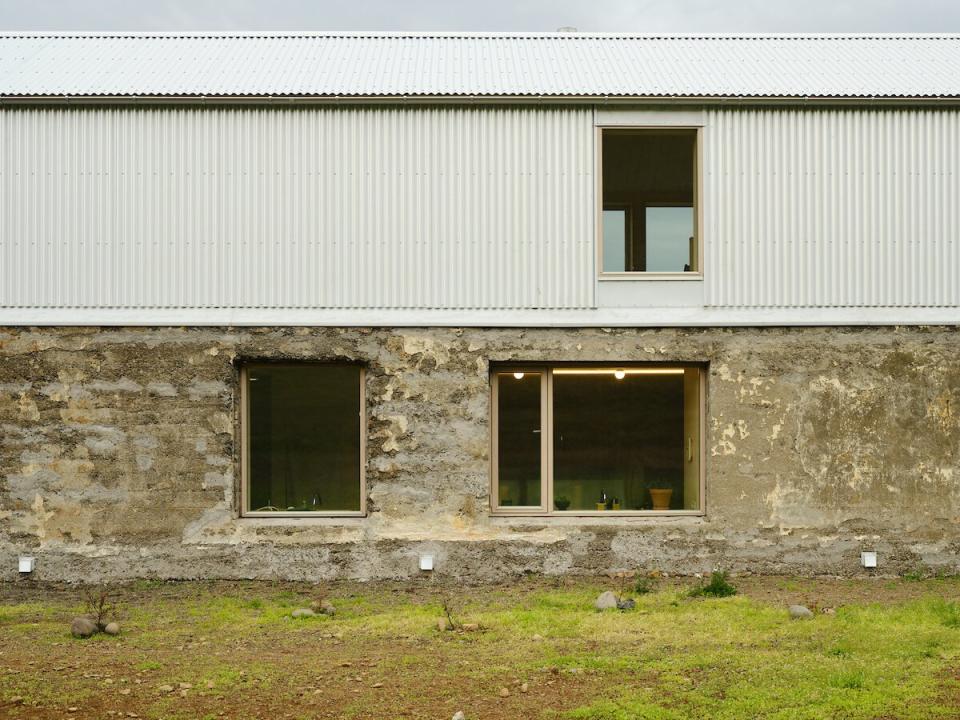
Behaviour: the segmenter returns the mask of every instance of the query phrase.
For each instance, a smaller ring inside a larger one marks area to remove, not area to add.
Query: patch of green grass
[[[652,578],[645,576],[640,576],[637,580],[634,586],[634,592],[638,595],[647,595],[654,591],[655,587],[655,583]]]
[[[943,625],[950,628],[960,628],[960,605],[954,602],[950,602],[943,600],[936,600],[932,602],[931,607],[940,619]]]
[[[828,684],[832,687],[844,689],[863,689],[866,683],[866,678],[864,672],[860,670],[847,670],[828,677]]]
[[[135,712],[145,718],[203,718],[220,697],[242,697],[249,707],[285,708],[293,717],[315,717],[319,707],[338,717],[450,717],[449,704],[487,696],[501,716],[574,720],[872,720],[881,716],[920,720],[960,717],[956,703],[959,687],[953,679],[960,663],[960,581],[919,580],[910,593],[919,599],[858,603],[855,598],[884,596],[882,582],[870,585],[868,594],[861,587],[850,602],[841,597],[836,614],[792,623],[783,606],[750,597],[757,579],[745,582],[742,595],[704,593],[690,601],[684,585],[665,580],[650,592],[638,594],[636,610],[630,613],[595,613],[595,596],[606,588],[597,581],[566,582],[560,587],[422,588],[413,596],[389,588],[351,585],[351,590],[327,593],[338,614],[297,621],[289,613],[320,594],[303,585],[299,591],[277,586],[168,585],[154,598],[141,595],[124,605],[124,635],[85,642],[71,641],[66,632],[74,604],[59,598],[43,602],[0,604],[0,670],[15,666],[17,673],[0,675],[0,702],[16,695],[49,707],[81,706],[96,696],[113,693],[119,703],[136,698]],[[481,624],[483,632],[437,632],[442,599],[450,596],[456,619]],[[191,707],[178,693],[166,694],[158,691],[161,684],[193,683]],[[107,686],[84,675],[110,663],[117,684]],[[530,680],[530,694],[515,692],[505,701],[497,696],[500,686]],[[374,712],[369,686],[377,680],[385,684],[379,697],[388,699]],[[119,696],[120,676],[135,690],[125,701]],[[484,707],[464,707],[468,717],[485,717]],[[804,581],[804,592],[816,593],[816,581]],[[321,688],[318,705],[304,705]],[[331,687],[340,688],[335,702],[326,694]],[[69,665],[74,671],[55,671],[53,666]],[[432,690],[424,688],[423,677],[430,676]],[[703,587],[720,586],[712,577]],[[768,587],[779,587],[783,580],[771,580]],[[423,697],[433,691],[432,706]]]
[[[707,596],[720,598],[733,596],[737,593],[737,589],[729,580],[729,576],[728,572],[720,570],[716,570],[711,573],[708,582],[699,584],[690,591],[690,597],[702,597]]]

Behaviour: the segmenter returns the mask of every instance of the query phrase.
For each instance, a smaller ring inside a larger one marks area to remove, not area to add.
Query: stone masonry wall
[[[848,574],[859,572],[859,550],[878,549],[882,572],[899,572],[923,564],[952,571],[960,570],[960,333],[957,328],[631,329],[44,328],[0,328],[0,579],[15,579],[17,554],[36,554],[39,579],[104,580],[137,577],[188,578],[397,578],[417,575],[417,552],[435,552],[436,574],[484,581],[524,573],[584,573],[616,568],[656,568],[688,574],[721,565],[740,571]],[[489,513],[489,361],[696,361],[707,362],[706,516],[677,518],[490,518]],[[276,358],[362,361],[367,364],[367,519],[238,519],[238,361]]]

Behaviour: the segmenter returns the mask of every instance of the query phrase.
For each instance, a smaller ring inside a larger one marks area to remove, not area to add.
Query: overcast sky
[[[357,30],[552,31],[567,25],[586,31],[675,32],[960,32],[960,0],[474,0],[467,2],[449,0],[0,0],[0,30]]]

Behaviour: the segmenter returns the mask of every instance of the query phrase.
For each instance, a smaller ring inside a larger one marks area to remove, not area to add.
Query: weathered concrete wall
[[[0,337],[0,578],[15,578],[18,553],[37,554],[37,577],[49,579],[114,579],[124,577],[388,578],[415,575],[417,552],[430,548],[437,556],[437,573],[478,580],[520,573],[573,573],[634,566],[692,573],[720,565],[759,572],[857,573],[859,549],[877,549],[886,573],[927,565],[952,570],[960,569],[960,331],[955,328],[643,330],[565,329],[4,329]],[[513,519],[488,517],[488,362],[505,360],[708,361],[706,516],[681,518]],[[351,359],[368,363],[368,518],[335,520],[237,519],[237,359]]]

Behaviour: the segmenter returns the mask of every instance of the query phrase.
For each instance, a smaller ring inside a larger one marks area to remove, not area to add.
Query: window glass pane
[[[497,433],[497,470],[499,503],[500,507],[541,506],[541,373],[519,372],[497,373],[498,422]]]
[[[603,272],[622,272],[626,270],[627,244],[627,215],[625,210],[603,210]]]
[[[360,416],[359,397],[360,367],[304,365],[300,366],[255,366],[248,369],[249,455],[249,511],[361,511],[360,484]]]
[[[694,229],[696,185],[696,130],[680,128],[645,129],[603,129],[602,144],[603,271],[654,272],[698,271]]]
[[[685,369],[622,369],[611,368],[580,370],[554,369],[553,387],[554,499],[557,510],[563,502],[572,510],[658,510],[698,509],[699,502],[699,438],[688,437],[688,431],[699,426],[697,420],[699,401],[697,397],[685,398],[685,394],[698,394],[698,382],[685,382]],[[685,426],[685,411],[692,415],[690,424]],[[689,458],[696,455],[696,466]],[[698,377],[696,369],[689,371]]]
[[[646,269],[650,272],[677,272],[688,271],[695,268],[695,255],[692,241],[694,228],[692,207],[647,207],[645,220],[646,236]]]

